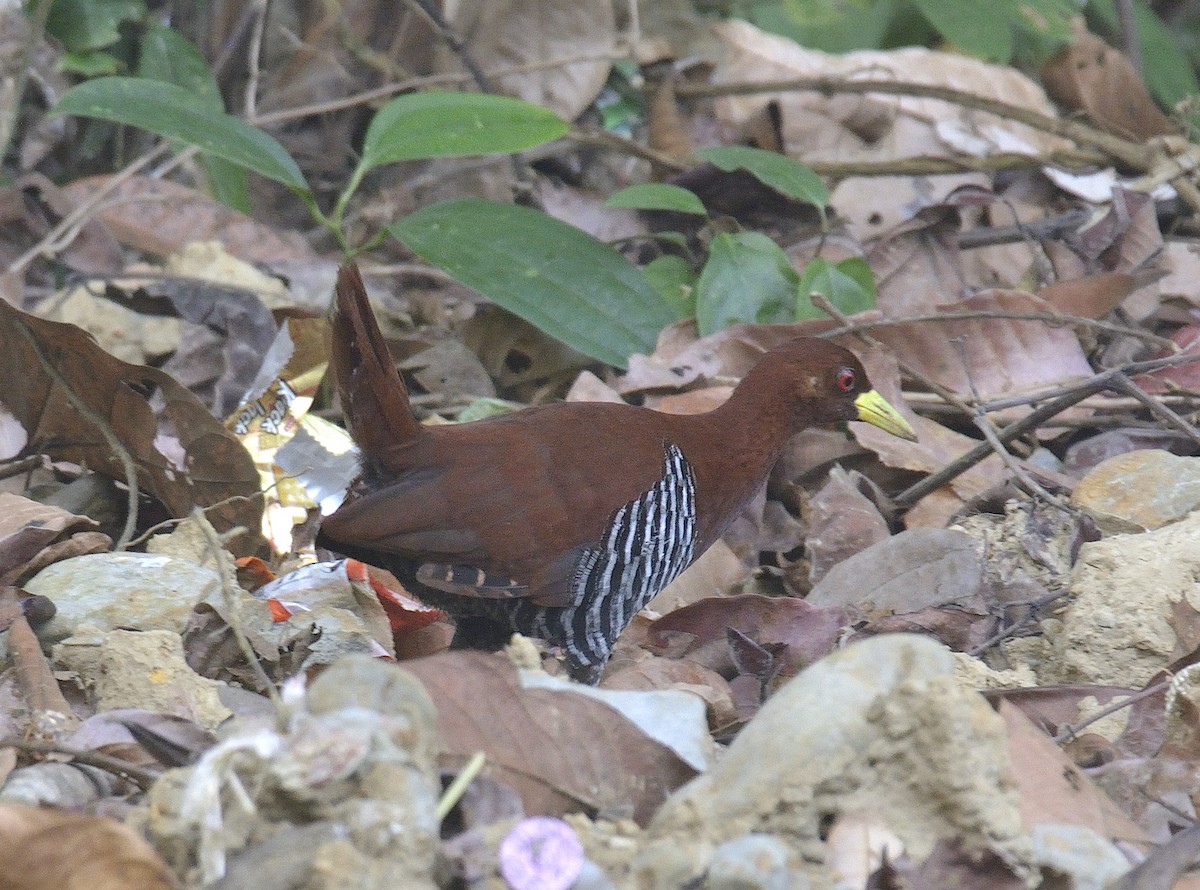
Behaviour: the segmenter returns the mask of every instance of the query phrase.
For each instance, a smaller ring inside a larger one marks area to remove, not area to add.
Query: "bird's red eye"
[[[837,372],[836,379],[836,384],[839,389],[844,392],[850,392],[856,387],[856,376],[854,370],[850,368],[842,368]]]

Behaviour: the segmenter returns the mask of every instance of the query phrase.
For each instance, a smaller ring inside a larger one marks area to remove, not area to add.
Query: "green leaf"
[[[143,0],[38,0],[39,4],[48,1],[53,3],[46,22],[46,30],[61,42],[67,50],[76,53],[111,47],[121,39],[120,27],[123,23],[141,21],[147,14],[147,8]]]
[[[210,192],[213,198],[231,208],[247,214],[252,210],[246,169],[215,155],[206,152],[200,154],[198,159],[203,171]]]
[[[612,194],[605,203],[606,207],[672,211],[706,216],[707,211],[699,198],[691,191],[675,185],[655,183],[645,183],[628,186]]]
[[[168,138],[180,140],[306,194],[312,195],[296,162],[273,137],[235,117],[200,106],[188,91],[175,85],[140,78],[107,77],[81,83],[69,89],[51,111],[56,114],[72,114],[138,127]]]
[[[1018,32],[1053,41],[1064,42],[1070,38],[1070,19],[1077,14],[1078,7],[1074,0],[992,0],[986,3],[964,3],[960,0],[913,0],[921,13],[941,35],[958,49],[988,60],[1006,63],[1011,60],[1016,43],[1015,36]]]
[[[696,317],[700,335],[707,335],[739,322],[773,323],[791,321],[796,301],[798,277],[783,250],[768,237],[755,231],[732,234],[720,234],[713,239],[708,260],[697,283],[696,296]]]
[[[697,150],[695,154],[725,171],[744,169],[764,184],[788,196],[814,205],[823,211],[829,200],[828,192],[821,178],[809,168],[781,154],[743,146],[729,146]]]
[[[365,171],[381,165],[404,160],[517,152],[560,138],[569,128],[569,124],[547,109],[507,96],[474,93],[424,92],[400,96],[383,106],[372,119],[365,138],[360,168]]]
[[[224,112],[224,104],[219,87],[204,57],[194,45],[176,30],[154,22],[147,28],[143,37],[138,73],[142,77],[174,84],[189,91],[203,107],[218,113]],[[246,169],[220,157],[204,152],[198,157],[210,190],[214,198],[231,207],[246,213],[251,209]]]
[[[1072,39],[1072,21],[1079,11],[1079,4],[1074,0],[1016,0],[1015,10],[1017,28],[1035,36],[1060,43],[1065,43]]]
[[[189,40],[176,30],[162,24],[154,23],[147,27],[143,36],[137,73],[139,77],[175,84],[189,91],[194,99],[208,109],[221,112],[225,110],[219,87],[203,55]]]
[[[530,208],[467,198],[430,205],[387,227],[390,232],[419,256],[570,346],[594,358],[624,369],[630,354],[652,352],[660,329],[675,320],[673,311],[637,268],[611,247],[576,228]]]
[[[483,420],[489,417],[497,417],[503,414],[512,414],[515,409],[512,402],[507,402],[502,399],[498,399],[491,396],[481,396],[480,398],[471,400],[471,404],[459,411],[454,420],[459,423],[468,423],[473,420]]]
[[[757,3],[753,9],[753,20],[759,27],[791,38],[803,46],[831,53],[844,53],[856,49],[879,48],[890,23],[896,14],[897,0],[782,0],[781,4],[774,2]]]
[[[651,286],[655,288],[675,312],[678,320],[695,316],[695,291],[697,276],[690,263],[677,255],[665,255],[652,260],[643,267],[643,272]]]
[[[960,50],[984,59],[1005,63],[1011,60],[1014,46],[1013,23],[1013,9],[1007,0],[965,3],[960,0],[913,0],[915,6],[943,37]]]
[[[800,277],[794,320],[798,321],[807,319],[828,317],[826,313],[813,305],[809,295],[814,292],[822,294],[838,309],[848,315],[874,308],[876,301],[876,291],[873,275],[866,262],[858,258],[846,259],[834,265],[824,258],[818,257],[809,262]]]

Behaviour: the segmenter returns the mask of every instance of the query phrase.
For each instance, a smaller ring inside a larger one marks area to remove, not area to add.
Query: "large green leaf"
[[[768,186],[788,196],[814,205],[823,211],[829,200],[828,192],[821,178],[808,167],[781,154],[744,146],[729,146],[696,150],[695,154],[724,171],[743,169]]]
[[[187,90],[206,108],[219,113],[224,111],[224,104],[219,87],[203,55],[189,40],[176,30],[158,23],[152,23],[147,27],[142,39],[138,71],[140,77],[172,83]],[[243,212],[250,211],[250,201],[245,168],[208,153],[201,153],[199,158],[213,196],[227,205]]]
[[[618,367],[626,367],[629,354],[652,352],[660,329],[675,320],[674,312],[639,270],[614,249],[578,229],[530,208],[469,198],[443,202],[422,209],[389,226],[388,230],[422,258],[577,350]]]
[[[298,166],[279,142],[266,133],[233,116],[205,107],[187,90],[173,84],[140,78],[106,77],[81,83],[69,89],[51,111],[57,114],[72,114],[138,127],[168,138],[180,140],[306,194],[311,193]]]
[[[827,317],[826,313],[812,304],[810,295],[815,291],[827,298],[831,304],[844,313],[849,315],[875,308],[876,290],[872,271],[864,260],[857,258],[848,258],[835,265],[824,258],[818,257],[809,262],[801,275],[798,286],[799,298],[796,303],[795,320]]]
[[[559,138],[569,130],[569,124],[547,109],[507,96],[436,91],[402,95],[384,105],[372,119],[365,138],[360,168],[364,170],[399,161],[426,158],[480,155],[521,151]]]
[[[696,319],[700,335],[708,335],[738,322],[773,323],[791,321],[796,303],[798,276],[783,250],[767,236],[756,232],[718,234],[711,243],[709,257],[696,286]]]

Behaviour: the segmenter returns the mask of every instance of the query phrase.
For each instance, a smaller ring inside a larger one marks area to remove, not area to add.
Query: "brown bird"
[[[405,390],[376,323],[355,265],[339,270],[331,361],[347,422],[361,452],[361,473],[340,508],[322,522],[319,545],[391,570],[418,595],[456,617],[455,647],[500,648],[514,630],[562,648],[570,675],[584,682],[596,682],[617,638],[640,609],[716,541],[763,484],[791,435],[813,424],[862,419],[903,438],[916,438],[909,424],[870,385],[861,364],[849,351],[820,339],[797,339],[769,351],[741,382],[725,404],[703,415],[671,415],[624,404],[563,402],[470,423],[424,427],[414,419]]]

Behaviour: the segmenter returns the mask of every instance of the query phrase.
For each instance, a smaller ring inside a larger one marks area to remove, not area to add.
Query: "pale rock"
[[[1182,519],[1200,506],[1200,458],[1178,456],[1156,448],[1133,451],[1105,460],[1085,475],[1072,494],[1072,504],[1087,512],[1105,534],[1140,532],[1159,528]]]

